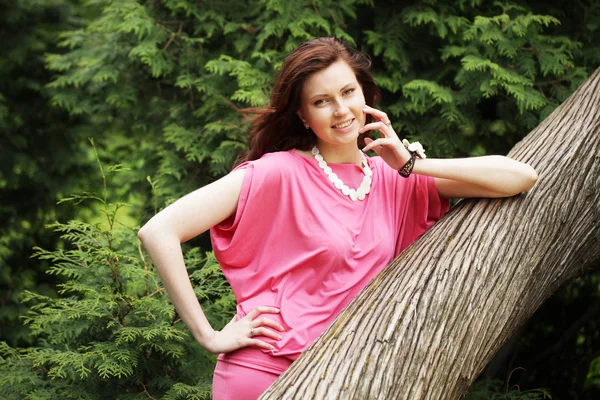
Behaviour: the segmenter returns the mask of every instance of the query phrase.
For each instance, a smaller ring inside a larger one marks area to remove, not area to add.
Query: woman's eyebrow
[[[347,87],[356,83],[357,82],[350,82],[341,88],[340,91],[344,91]],[[318,94],[310,97],[309,100],[313,99],[313,98],[321,96],[327,96],[327,94]]]

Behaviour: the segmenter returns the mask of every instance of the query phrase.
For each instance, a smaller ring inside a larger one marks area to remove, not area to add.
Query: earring
[[[302,120],[303,123],[306,129],[309,129],[309,124],[305,121],[307,120]]]

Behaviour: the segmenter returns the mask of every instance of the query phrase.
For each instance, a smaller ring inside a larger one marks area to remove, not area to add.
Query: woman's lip
[[[332,129],[341,130],[345,129],[351,126],[352,126],[353,123],[355,119],[356,118],[352,118],[352,119],[342,122],[344,123],[350,121],[350,124],[342,128],[335,128],[336,125],[341,125],[339,124],[335,124],[333,127],[332,125]]]

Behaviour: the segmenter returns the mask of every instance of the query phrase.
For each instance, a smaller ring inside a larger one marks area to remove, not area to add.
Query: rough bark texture
[[[529,163],[540,175],[536,186],[527,193],[507,199],[474,199],[459,202],[444,218],[401,254],[356,297],[321,336],[268,390],[260,399],[459,399],[513,331],[523,324],[542,303],[566,281],[597,265],[600,258],[600,68],[574,94],[509,153],[509,157]]]

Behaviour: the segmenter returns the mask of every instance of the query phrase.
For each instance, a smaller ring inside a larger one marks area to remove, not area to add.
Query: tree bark
[[[442,220],[404,251],[351,302],[333,323],[263,395],[260,399],[459,399],[510,335],[528,319],[541,304],[565,282],[597,265],[600,258],[600,68],[577,91],[542,123],[513,148],[508,157],[531,164],[539,174],[538,183],[527,193],[504,199],[473,199],[460,201]]]

